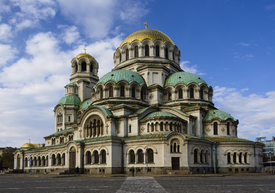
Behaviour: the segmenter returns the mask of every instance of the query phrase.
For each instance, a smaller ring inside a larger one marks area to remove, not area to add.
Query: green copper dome
[[[73,83],[70,83],[65,86],[77,86],[77,85]]]
[[[208,86],[206,82],[200,77],[192,73],[186,72],[178,72],[171,75],[167,78],[165,83],[165,87],[169,86],[173,86],[173,87],[177,85],[178,84],[182,83],[186,85],[189,85],[191,83],[195,83],[199,85],[200,86],[202,84],[206,84]]]
[[[229,114],[223,111],[219,110],[209,110],[205,117],[204,117],[203,121],[210,121],[216,118],[221,119],[219,120],[226,121],[228,119],[233,119],[231,120],[237,121],[237,119],[235,119]]]
[[[75,105],[79,106],[81,102],[79,98],[77,96],[73,95],[71,95],[61,98],[59,102],[58,101],[58,105]]]
[[[177,116],[172,114],[168,112],[167,112],[157,111],[159,112],[154,112],[149,114],[142,119],[140,120],[143,121],[147,119],[154,118],[177,118]]]
[[[116,83],[118,83],[120,81],[125,81],[129,83],[130,85],[133,82],[135,82],[139,84],[141,86],[146,84],[144,80],[138,73],[128,70],[114,70],[116,71],[112,71],[106,74],[97,82],[95,86],[96,86],[100,83],[104,84],[108,82],[108,81],[112,81]]]

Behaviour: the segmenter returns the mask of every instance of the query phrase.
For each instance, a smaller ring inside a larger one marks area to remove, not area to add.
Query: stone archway
[[[75,173],[76,163],[76,151],[75,147],[71,147],[69,153],[69,173]]]

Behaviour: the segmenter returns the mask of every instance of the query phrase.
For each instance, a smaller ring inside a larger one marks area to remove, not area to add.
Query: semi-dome
[[[139,121],[144,121],[148,119],[161,118],[170,118],[168,119],[178,118],[177,116],[168,112],[156,111],[158,112],[153,112],[149,114]]]
[[[26,143],[20,148],[25,149],[36,148],[38,147],[34,144],[30,142],[28,143]]]
[[[64,97],[59,100],[58,105],[77,105],[79,106],[81,102],[79,98],[77,96],[73,95],[69,95],[69,96]]]
[[[216,118],[222,120],[222,121],[226,121],[228,119],[232,119],[233,121],[237,121],[237,119],[235,119],[229,114],[223,111],[219,110],[212,109],[211,111],[210,109],[204,118],[203,121],[210,121]]]
[[[133,71],[129,70],[116,70],[108,73],[101,78],[100,79],[95,86],[96,86],[101,83],[104,85],[109,81],[111,81],[117,83],[120,81],[125,81],[130,84],[133,82],[135,82],[139,84],[141,86],[146,84],[143,78],[137,73]]]
[[[164,43],[168,42],[174,45],[173,41],[165,34],[164,33],[154,29],[143,29],[134,32],[126,37],[120,45],[120,48],[125,44],[127,43],[130,44],[134,41],[137,40],[141,42],[146,39],[149,39],[154,42],[156,40],[160,40]]]
[[[90,61],[90,59],[94,59],[95,58],[91,55],[87,53],[82,53],[78,54],[75,58],[80,59],[78,58],[84,57],[88,58]]]
[[[165,83],[165,87],[169,86],[173,86],[174,87],[178,84],[182,83],[186,85],[189,85],[191,83],[195,83],[199,85],[199,86],[203,84],[207,85],[208,86],[207,84],[202,78],[195,74],[188,72],[178,72],[171,75],[166,79]]]

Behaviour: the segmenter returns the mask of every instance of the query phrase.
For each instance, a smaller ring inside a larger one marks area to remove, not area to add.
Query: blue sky
[[[65,93],[64,87],[69,81],[69,77],[71,72],[70,61],[86,47],[88,53],[94,56],[99,63],[99,77],[113,69],[113,53],[127,35],[144,27],[143,23],[147,21],[150,28],[160,30],[169,36],[181,51],[181,65],[183,70],[200,75],[206,82],[214,88],[214,102],[216,107],[229,113],[235,118],[239,119],[238,136],[253,140],[259,136],[265,136],[269,139],[275,135],[275,91],[274,87],[275,57],[275,2],[270,0],[212,0],[204,1],[200,0],[168,1],[163,0],[133,1],[105,0],[98,1],[90,0],[12,0],[8,1],[2,0],[0,6],[0,146],[15,146],[20,147],[30,139],[35,143],[44,143],[43,137],[54,132],[54,123],[53,108]]]

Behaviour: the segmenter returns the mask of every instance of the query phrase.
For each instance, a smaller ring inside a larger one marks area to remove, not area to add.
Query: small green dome
[[[142,119],[140,120],[142,121],[152,118],[161,118],[159,117],[164,118],[178,118],[177,116],[168,112],[167,112],[157,111],[159,112],[154,112],[149,114]]]
[[[84,101],[80,104],[80,110],[87,109],[92,103],[92,98],[88,99]]]
[[[125,81],[129,83],[130,85],[133,82],[135,82],[139,84],[141,86],[146,84],[143,78],[137,73],[133,71],[127,70],[114,70],[116,71],[112,71],[106,74],[97,82],[95,86],[96,86],[100,83],[104,84],[108,82],[108,81],[112,81],[116,83],[118,83],[120,81]]]
[[[221,119],[219,120],[226,121],[228,119],[233,119],[231,120],[237,121],[237,119],[235,119],[229,114],[223,111],[219,110],[209,110],[205,117],[204,117],[203,121],[210,121],[216,118]]]
[[[69,95],[69,96],[64,97],[59,100],[58,105],[75,105],[79,106],[81,102],[79,98],[77,96],[73,95]]]
[[[65,86],[77,86],[77,85],[73,83],[70,83]]]
[[[208,86],[206,82],[200,77],[192,73],[188,72],[178,72],[171,75],[167,78],[165,83],[165,87],[170,86],[171,86],[175,87],[177,84],[182,83],[186,85],[189,85],[191,83],[195,83],[199,85],[200,86],[202,84],[206,84]]]

